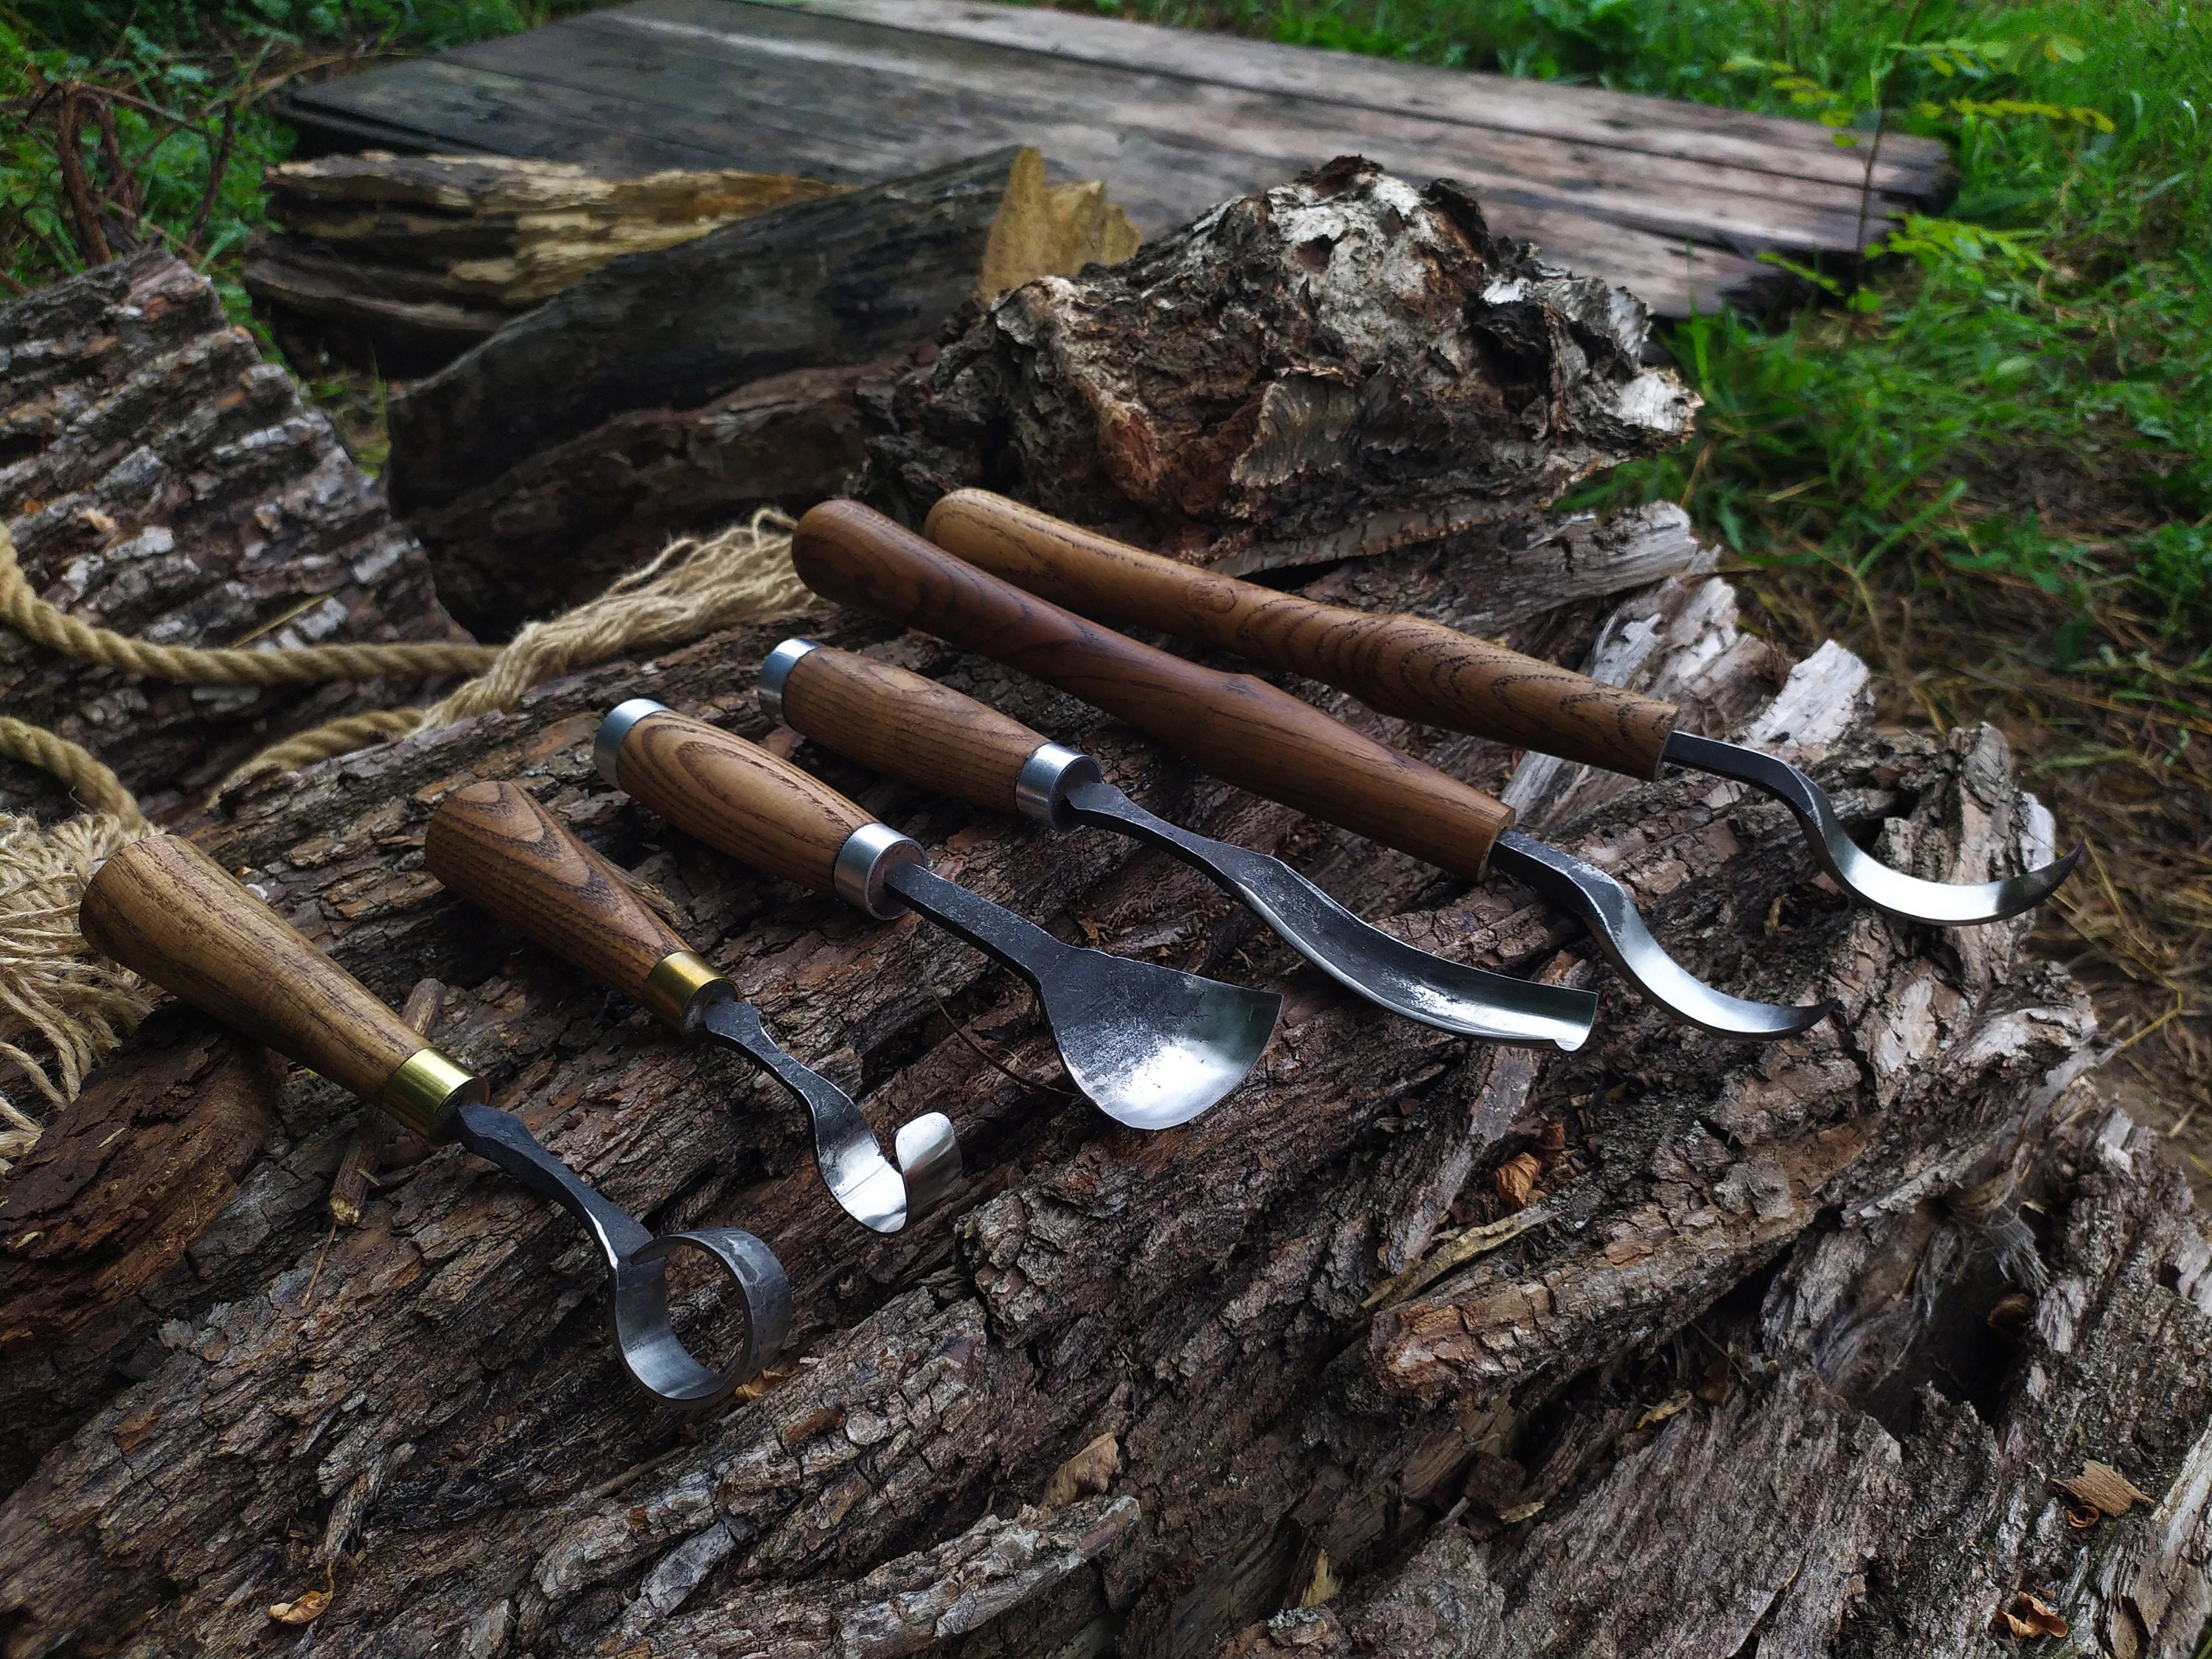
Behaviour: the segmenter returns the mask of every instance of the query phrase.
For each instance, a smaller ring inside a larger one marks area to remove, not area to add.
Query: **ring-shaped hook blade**
[[[1987,883],[1952,884],[1912,877],[1893,868],[1863,851],[1851,840],[1826,793],[1801,769],[1753,748],[1676,732],[1668,737],[1662,759],[1748,785],[1783,802],[1796,818],[1818,862],[1848,893],[1874,907],[1905,920],[1938,926],[1972,925],[2007,919],[2039,904],[2064,882],[2084,854],[2083,845],[2039,870]]]
[[[1501,834],[1491,853],[1492,868],[1527,883],[1556,904],[1582,918],[1607,960],[1647,998],[1691,1024],[1725,1037],[1769,1042],[1799,1033],[1826,1017],[1836,1006],[1832,1001],[1793,1007],[1736,998],[1700,981],[1675,962],[1654,939],[1624,887],[1601,871],[1516,830]]]
[[[584,1226],[605,1256],[612,1281],[611,1311],[617,1344],[629,1374],[643,1390],[665,1402],[695,1409],[716,1403],[756,1374],[788,1339],[793,1294],[780,1261],[761,1240],[738,1229],[710,1229],[654,1237],[644,1225],[597,1192],[538,1142],[519,1116],[481,1103],[466,1102],[454,1112],[455,1137],[464,1146],[571,1212]],[[678,1243],[702,1249],[730,1277],[738,1288],[747,1328],[738,1357],[725,1367],[706,1366],[692,1356],[672,1327],[665,1296],[665,1257]]]

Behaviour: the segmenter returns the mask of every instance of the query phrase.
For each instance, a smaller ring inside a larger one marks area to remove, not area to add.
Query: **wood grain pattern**
[[[1095,618],[1158,629],[1351,691],[1381,712],[1468,732],[1610,770],[1654,778],[1678,711],[1673,707],[1420,617],[1368,612],[1311,601],[1149,553],[987,491],[964,489],[942,498],[927,516],[927,534],[939,546],[1031,592]]]
[[[1503,804],[1359,733],[1255,677],[1220,673],[1112,632],[965,563],[872,510],[847,500],[820,504],[801,519],[794,542],[794,565],[814,591],[941,636],[1073,693],[1178,750],[1214,776],[1472,878],[1481,874],[1492,844],[1513,819]]]
[[[989,810],[1013,811],[1015,781],[1028,757],[1048,740],[1031,728],[951,688],[903,668],[833,648],[821,647],[797,662],[784,685],[783,708],[786,722],[806,736],[869,768]]]
[[[684,940],[647,908],[611,865],[582,844],[528,793],[510,782],[475,783],[446,798],[428,825],[424,847],[424,865],[450,890],[629,996],[641,999],[647,976],[663,957],[687,948]]]
[[[624,791],[696,838],[758,870],[822,890],[834,891],[833,872],[837,854],[853,832],[874,820],[862,809],[805,772],[738,736],[672,712],[651,714],[631,729],[617,759],[617,782]]]
[[[307,1066],[363,1099],[374,1099],[394,1070],[425,1044],[399,1017],[191,842],[158,835],[134,844],[106,860],[86,889],[81,907],[80,930],[94,947],[225,1023]]]

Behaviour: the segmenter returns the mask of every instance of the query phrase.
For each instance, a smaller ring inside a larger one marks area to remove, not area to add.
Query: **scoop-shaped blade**
[[[883,1155],[874,1133],[854,1102],[831,1082],[793,1059],[769,1036],[757,1008],[732,996],[709,1001],[699,1015],[700,1026],[709,1037],[744,1054],[778,1079],[808,1109],[813,1127],[817,1168],[836,1200],[851,1217],[876,1232],[894,1233],[939,1202],[958,1178],[961,1168],[957,1143],[950,1121],[942,1113],[924,1113],[899,1129],[896,1145],[901,1167],[895,1169]]]
[[[1609,963],[1644,995],[1685,1021],[1722,1036],[1759,1041],[1773,1041],[1806,1030],[1834,1010],[1832,1001],[1792,1007],[1739,999],[1705,984],[1673,960],[1653,938],[1626,890],[1604,872],[1516,831],[1508,830],[1492,845],[1492,866],[1534,887],[1553,902],[1581,917]]]
[[[1263,1051],[1279,1012],[1280,997],[1062,942],[1000,907],[916,864],[900,864],[888,874],[889,886],[916,909],[1010,967],[1035,988],[1067,1073],[1078,1089],[1112,1118],[1132,1127],[1157,1130],[1189,1121],[1220,1100],[1247,1075]]]
[[[1827,796],[1801,769],[1753,748],[1677,732],[1668,737],[1662,760],[1748,784],[1784,803],[1797,819],[1816,858],[1829,875],[1850,893],[1877,908],[1906,920],[1935,925],[1969,925],[2003,920],[2039,904],[2065,881],[2085,852],[2083,844],[2040,870],[1984,884],[1946,884],[1909,876],[1875,860],[1851,841]]]
[[[1148,812],[1113,786],[1095,780],[1074,781],[1060,797],[1079,821],[1135,836],[1194,866],[1246,905],[1305,958],[1348,988],[1387,1010],[1433,1027],[1487,1041],[1522,1044],[1551,1043],[1571,1052],[1586,1042],[1594,1024],[1598,999],[1588,991],[1533,983],[1445,960],[1413,946],[1362,921],[1279,860],[1196,834]]]

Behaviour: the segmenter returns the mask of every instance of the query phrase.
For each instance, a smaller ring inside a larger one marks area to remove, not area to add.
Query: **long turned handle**
[[[443,885],[627,995],[680,1031],[696,996],[709,984],[727,984],[644,903],[610,864],[589,849],[526,792],[507,781],[473,783],[441,801],[425,836],[424,863]]]
[[[1091,623],[969,564],[856,502],[838,500],[813,507],[800,521],[793,549],[799,576],[817,592],[926,630],[1066,690],[1181,751],[1213,775],[1466,875],[1480,875],[1492,844],[1513,817],[1502,804],[1358,733],[1263,680],[1207,669]]]
[[[927,535],[940,547],[1039,596],[1099,620],[1152,628],[1311,678],[1352,693],[1381,712],[1469,732],[1613,771],[1653,778],[1679,714],[1674,706],[1600,682],[1420,617],[1369,613],[1279,592],[1148,553],[991,493],[973,489],[955,491],[939,500],[927,520]]]
[[[94,947],[143,976],[363,1098],[382,1105],[408,1127],[439,1142],[453,1139],[453,1108],[465,1099],[483,1099],[483,1085],[434,1050],[391,1009],[188,841],[158,835],[127,847],[106,859],[86,887],[80,909],[80,931]]]
[[[1018,801],[1018,783],[1026,762],[1048,741],[1041,733],[958,691],[906,669],[833,648],[792,640],[772,653],[762,676],[764,701],[772,690],[782,720],[802,734],[872,769],[989,810],[1013,812]]]

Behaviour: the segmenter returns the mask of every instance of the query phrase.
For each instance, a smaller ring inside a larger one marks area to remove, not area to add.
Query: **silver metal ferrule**
[[[616,759],[632,727],[653,713],[670,712],[666,706],[653,699],[641,697],[624,701],[605,717],[595,735],[592,750],[594,764],[605,782],[619,787]]]
[[[880,823],[872,823],[854,830],[841,848],[834,866],[833,882],[837,895],[877,920],[890,920],[905,913],[908,907],[888,885],[891,872],[905,863],[926,863],[921,848],[910,838]]]
[[[783,690],[793,668],[806,654],[819,648],[818,642],[796,637],[781,641],[764,660],[757,678],[757,694],[761,710],[773,723],[784,724]]]
[[[1048,741],[1030,753],[1019,770],[1015,783],[1015,805],[1021,815],[1062,833],[1075,828],[1077,821],[1066,799],[1069,789],[1082,783],[1103,781],[1099,768],[1090,756]]]

